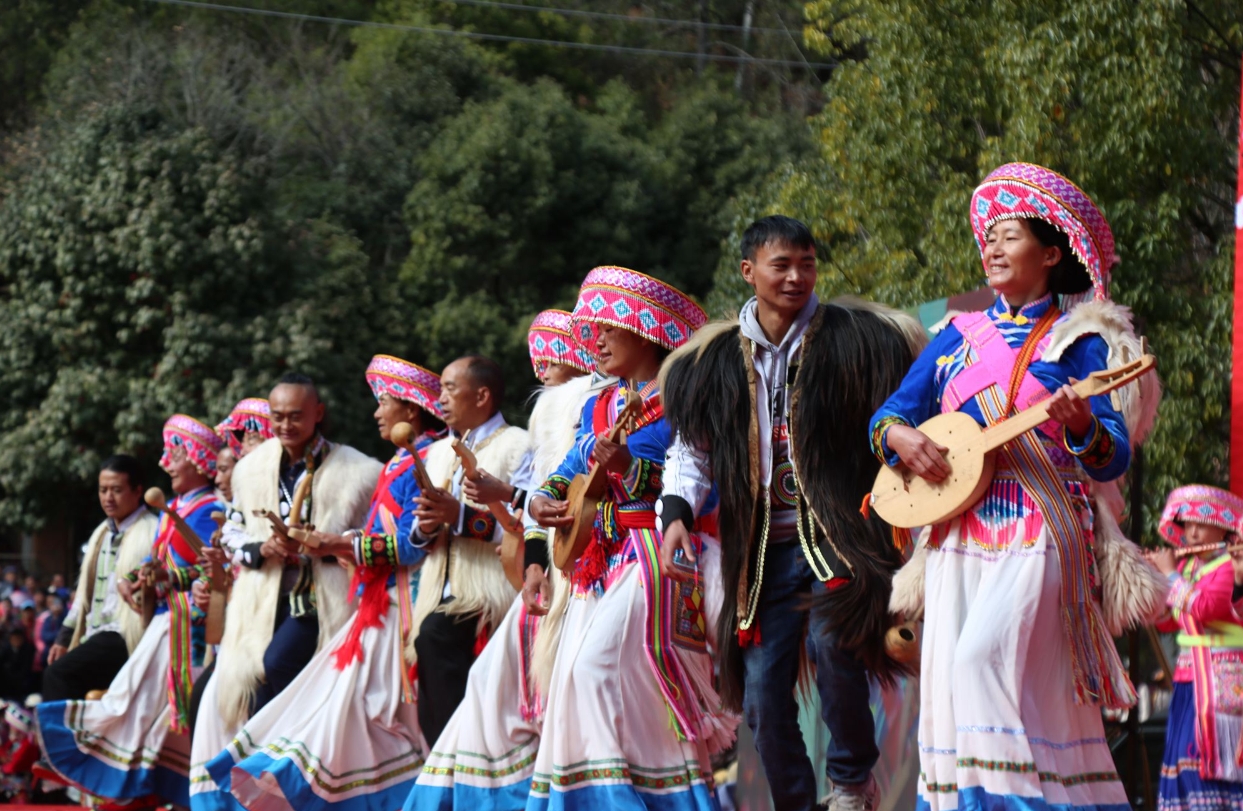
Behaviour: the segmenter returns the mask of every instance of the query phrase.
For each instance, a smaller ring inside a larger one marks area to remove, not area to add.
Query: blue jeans
[[[867,671],[856,657],[839,649],[822,622],[809,615],[810,594],[824,586],[814,577],[798,542],[768,545],[757,614],[761,644],[744,648],[744,712],[756,744],[772,794],[775,811],[803,811],[817,805],[816,779],[798,723],[798,705],[795,695],[803,633],[807,626],[806,650],[810,661],[814,663],[823,719],[832,735],[827,752],[827,775],[837,785],[861,784],[867,780],[878,758]]]

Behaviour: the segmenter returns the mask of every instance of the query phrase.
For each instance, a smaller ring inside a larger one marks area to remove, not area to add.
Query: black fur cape
[[[836,577],[849,577],[849,584],[830,590],[818,589],[811,610],[823,613],[842,647],[858,655],[872,673],[884,683],[903,669],[883,652],[892,574],[902,563],[889,526],[874,514],[866,520],[859,510],[880,466],[869,447],[869,421],[874,412],[898,386],[926,339],[918,323],[904,313],[857,300],[840,300],[820,306],[804,335],[790,395],[790,451],[800,490],[816,522],[816,544]],[[741,707],[742,670],[737,628],[753,578],[763,513],[761,494],[755,373],[750,346],[736,322],[710,324],[664,362],[661,387],[665,413],[675,437],[710,453],[713,476],[719,491],[724,596],[717,647],[721,662],[721,695],[728,707]]]

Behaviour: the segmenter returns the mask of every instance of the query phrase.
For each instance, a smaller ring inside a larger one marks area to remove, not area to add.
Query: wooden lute
[[[298,484],[293,497],[290,514],[290,521],[288,525],[277,515],[268,509],[257,509],[252,512],[257,516],[267,518],[276,534],[288,541],[298,543],[304,546],[317,547],[319,544],[307,530],[309,526],[304,526],[301,520],[302,509],[306,498],[310,493],[313,485],[313,471],[308,471]]]
[[[940,523],[962,514],[982,497],[992,480],[995,464],[995,452],[1007,443],[1049,420],[1046,400],[987,428],[982,428],[969,414],[954,412],[938,415],[919,426],[919,430],[939,445],[950,448],[945,457],[951,469],[950,475],[940,482],[930,482],[911,472],[903,464],[892,468],[883,464],[872,487],[870,503],[880,516],[897,528],[911,528]],[[1136,360],[1114,369],[1096,372],[1072,387],[1083,398],[1109,393],[1155,369],[1155,358],[1149,353]]]
[[[569,506],[567,514],[575,519],[567,528],[554,528],[552,553],[554,565],[568,574],[591,540],[592,529],[601,499],[605,494],[607,486],[606,472],[596,465],[586,474],[576,474],[570,484],[566,499]],[[633,425],[642,408],[642,399],[634,390],[627,390],[625,406],[619,413],[615,424],[606,436],[612,442],[625,445],[627,434],[633,430]]]
[[[500,549],[501,564],[507,579],[516,590],[522,590],[524,579],[523,567],[524,551],[524,534],[520,514],[511,514],[503,501],[490,502],[487,506],[502,528],[503,534]],[[471,450],[459,438],[454,438],[451,447],[460,459],[466,478],[477,481],[479,477],[477,459]]]

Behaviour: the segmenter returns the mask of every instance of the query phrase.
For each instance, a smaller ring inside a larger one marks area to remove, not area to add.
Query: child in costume
[[[167,515],[162,515],[151,554],[140,569],[131,571],[117,585],[128,603],[149,571],[157,578],[155,614],[130,658],[99,701],[53,701],[38,706],[39,734],[48,766],[66,781],[93,796],[115,800],[159,799],[186,807],[189,803],[189,759],[188,716],[190,692],[205,650],[202,612],[192,605],[189,590],[201,573],[197,552]],[[225,509],[212,488],[217,455],[224,442],[211,428],[188,416],[175,414],[164,425],[164,453],[159,463],[170,475],[176,496],[169,504],[204,544],[209,543],[215,526],[210,514]]]
[[[1173,616],[1160,630],[1177,630],[1180,648],[1167,727],[1166,744],[1160,781],[1158,808],[1162,811],[1190,811],[1194,809],[1243,810],[1243,612],[1243,551],[1226,549],[1228,544],[1237,544],[1239,523],[1243,518],[1243,498],[1215,487],[1194,484],[1171,491],[1158,529],[1166,541],[1187,553],[1178,561],[1172,548],[1154,554],[1154,563],[1172,584],[1167,601]]]
[[[1112,234],[1103,216],[1087,196],[1063,176],[1032,164],[1007,164],[990,173],[972,196],[970,215],[986,273],[998,297],[987,311],[959,315],[938,334],[872,421],[871,442],[877,457],[935,482],[951,473],[941,448],[915,427],[938,413],[961,411],[988,426],[1046,399],[1050,420],[1000,449],[990,489],[966,513],[927,529],[910,564],[918,596],[903,595],[896,580],[893,606],[910,618],[923,607],[920,735],[922,782],[917,809],[954,809],[1123,811],[1129,807],[1104,735],[1100,707],[1128,707],[1136,697],[1113,643],[1105,606],[1118,574],[1101,563],[1109,515],[1094,512],[1091,482],[1111,482],[1129,465],[1132,430],[1120,402],[1137,399],[1135,382],[1115,397],[1081,398],[1068,383],[1128,360],[1138,346],[1125,311],[1109,302],[1109,270],[1117,262]],[[1130,622],[1151,615],[1163,592],[1150,567],[1135,574]]]
[[[411,789],[426,753],[403,652],[413,607],[413,579],[427,551],[413,533],[415,500],[420,493],[413,455],[401,447],[384,467],[374,490],[364,526],[341,535],[318,531],[308,532],[307,553],[322,558],[332,556],[353,562],[352,591],[358,595],[358,608],[349,622],[320,650],[294,681],[244,725],[225,751],[206,765],[208,774],[246,807],[383,811],[397,807]],[[387,355],[377,355],[367,368],[366,378],[379,404],[375,414],[382,439],[390,440],[393,427],[404,421],[413,427],[411,439],[420,457],[444,429],[438,404],[440,377],[410,362]]]
[[[406,811],[465,809],[472,811],[518,811],[526,806],[539,741],[541,706],[530,675],[534,640],[548,606],[527,605],[519,595],[471,668],[464,699],[435,743],[405,805]],[[528,332],[530,357],[537,377],[544,383],[527,426],[532,438],[532,482],[543,483],[573,444],[575,429],[590,382],[594,359],[570,335],[570,312],[548,309],[538,314]],[[506,485],[486,475],[487,483],[464,482],[464,490],[472,502],[523,502],[525,493],[520,486]],[[546,531],[533,524],[525,534],[524,569],[537,565],[541,574],[549,568]]]
[[[707,639],[719,600],[715,529],[702,520],[695,538],[700,564],[692,581],[682,586],[661,575],[655,510],[670,435],[656,378],[664,354],[680,346],[707,320],[704,312],[681,292],[644,274],[617,267],[600,267],[587,275],[572,317],[579,341],[594,346],[600,370],[621,379],[586,402],[575,446],[530,501],[531,514],[543,526],[565,529],[573,522],[566,499],[572,478],[601,466],[608,483],[584,552],[574,561],[570,579],[573,596],[566,612],[552,673],[528,809],[629,807],[715,809],[709,756],[732,742],[735,721],[723,712],[713,686]],[[632,396],[638,399],[633,428],[624,445],[607,438]]]

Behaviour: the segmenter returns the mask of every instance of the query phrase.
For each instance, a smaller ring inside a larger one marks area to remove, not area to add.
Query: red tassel
[[[755,621],[749,629],[738,629],[738,635],[740,647],[744,648],[761,645],[761,636],[759,623]]]
[[[863,498],[859,511],[865,519],[870,519],[870,504],[872,499],[872,495],[869,491]]]
[[[474,649],[474,654],[476,658],[480,655],[488,643],[490,636],[490,629],[484,628],[478,632],[475,642]]]
[[[831,591],[837,589],[846,585],[850,582],[850,578],[838,577],[833,577],[825,583],[826,588]]]
[[[364,659],[361,638],[364,629],[382,626],[388,607],[387,580],[394,568],[388,565],[356,567],[350,586],[350,592],[355,594],[360,584],[363,589],[358,608],[346,637],[333,653],[336,670],[343,670],[354,661]]]

